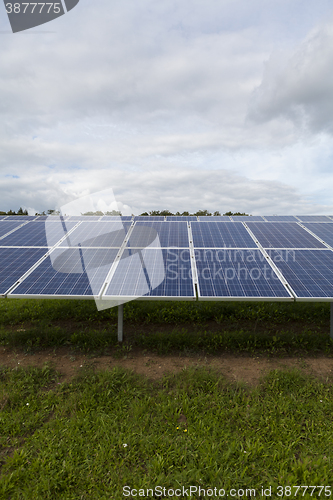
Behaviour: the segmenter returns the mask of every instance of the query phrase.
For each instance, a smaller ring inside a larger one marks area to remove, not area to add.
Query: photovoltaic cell
[[[35,247],[39,246],[50,247],[57,243],[64,235],[63,227],[61,223],[48,223],[46,233],[46,223],[33,221],[16,230],[16,231],[5,237],[1,241],[1,246],[5,247],[12,246],[35,246]],[[66,223],[67,230],[74,228],[75,223]]]
[[[146,297],[195,298],[191,269],[190,254],[189,248],[185,250],[173,249],[143,249],[121,260],[109,285],[105,294],[106,297],[136,297],[141,296]]]
[[[129,222],[132,220],[132,216],[104,216],[100,219],[102,223],[103,222],[119,222],[117,221],[125,222]]]
[[[128,246],[133,247],[143,248],[149,245],[157,247],[176,247],[180,248],[184,247],[189,248],[188,231],[188,227],[186,222],[136,222],[136,223],[130,236]]]
[[[231,218],[228,216],[199,216],[198,219],[201,222],[210,222],[227,221],[231,221]]]
[[[126,230],[123,224],[120,222],[82,222],[68,237],[60,246],[62,247],[66,246],[99,247],[112,247],[119,248],[122,244],[126,235]]]
[[[290,222],[291,223],[277,222],[278,223],[270,222],[264,223],[248,223],[247,225],[264,248],[325,248],[325,246],[318,240],[310,234],[305,231],[301,226],[296,223]]]
[[[233,221],[240,222],[251,222],[249,221],[256,222],[261,222],[265,220],[260,216],[231,216],[231,218]]]
[[[5,222],[7,221],[0,221],[0,238],[4,236],[6,234],[14,229],[19,227],[22,225],[22,221],[12,222],[14,221]],[[0,240],[0,246],[2,245],[2,241],[4,240]]]
[[[304,223],[304,226],[315,234],[329,245],[333,247],[333,220],[332,223]]]
[[[177,222],[186,221],[184,222],[192,221],[196,221],[198,220],[196,216],[167,216],[166,219],[166,221],[173,222]]]
[[[294,250],[294,256],[289,253],[286,257],[283,252],[273,252],[272,258],[277,266],[280,270],[291,287],[299,298],[333,298],[333,252],[330,250]]]
[[[42,257],[46,253],[46,249],[22,248],[10,249],[0,248],[0,294],[4,294]]]
[[[255,243],[242,223],[234,222],[192,222],[191,226],[193,238],[193,243],[195,248],[216,248],[228,247],[251,248],[257,248]]]
[[[83,221],[98,222],[102,215],[100,216],[89,216],[81,215],[79,216],[69,216],[68,219],[70,221],[76,221],[74,222]]]
[[[314,215],[310,215],[308,216],[297,216],[298,220],[299,218],[301,222],[331,222],[330,218],[326,216]]]
[[[163,216],[135,216],[134,218],[134,222],[141,221],[149,222],[158,221],[164,221],[165,219],[165,217]]]
[[[299,222],[297,218],[294,216],[287,215],[283,216],[279,216],[275,215],[277,216],[264,216],[265,219],[270,222]]]
[[[195,252],[199,287],[199,297],[206,298],[224,298],[228,297],[241,298],[264,298],[287,299],[291,297],[273,270],[268,264],[265,258],[259,250],[226,250],[221,248],[213,250],[213,258],[210,254],[208,259],[203,250]]]
[[[37,218],[35,217],[37,216],[8,216],[7,215],[6,220],[13,220],[20,221],[18,220],[25,221],[31,221]]]
[[[90,296],[97,295],[104,282],[114,260],[118,250],[110,249],[105,250],[99,249],[87,249],[83,251],[76,249],[69,249],[65,251],[59,249],[55,249],[50,256],[41,263],[10,295],[42,296]]]

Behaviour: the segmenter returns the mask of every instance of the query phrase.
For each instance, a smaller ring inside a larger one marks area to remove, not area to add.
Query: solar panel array
[[[215,300],[333,300],[333,218],[329,216],[295,216],[233,217],[223,216],[189,217],[155,217],[79,216],[57,217],[0,216],[0,295],[10,297],[30,297],[99,298],[103,300],[144,298],[148,299]]]

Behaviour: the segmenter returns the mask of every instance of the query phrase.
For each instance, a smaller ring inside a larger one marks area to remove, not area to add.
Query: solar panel
[[[193,238],[193,244],[195,248],[210,248],[218,247],[216,248],[229,247],[252,248],[257,248],[255,243],[242,223],[234,222],[192,222],[191,226]]]
[[[149,245],[151,246],[168,248],[169,247],[176,247],[180,248],[184,247],[189,248],[188,230],[188,226],[186,222],[150,222],[136,222],[132,232],[129,238],[128,246],[131,247],[143,248]]]
[[[165,219],[165,217],[163,216],[135,216],[134,218],[134,222],[139,221],[151,222],[154,221],[164,221]]]
[[[275,222],[257,223],[247,223],[249,228],[264,248],[325,248],[325,246],[318,240],[310,234],[305,231],[299,224],[291,222],[289,223],[280,222],[274,223]]]
[[[234,221],[243,222],[251,222],[249,221],[256,222],[260,222],[264,221],[263,217],[259,216],[231,216],[231,219]]]
[[[119,220],[122,222],[128,222],[132,220],[132,216],[103,216],[100,220],[103,222],[109,221],[110,222],[120,221]]]
[[[172,222],[176,222],[185,221],[185,222],[192,221],[196,221],[198,220],[196,216],[167,216],[166,219],[166,221]]]
[[[112,247],[119,248],[122,244],[126,235],[126,227],[120,222],[82,222],[68,237],[60,246],[62,247],[67,246],[77,246],[79,245],[83,247]]]
[[[48,297],[52,296],[63,297],[92,297],[98,294],[114,261],[118,251],[114,249],[69,249],[64,252],[62,249],[57,248],[30,274],[9,294],[13,297],[18,296]]]
[[[298,222],[298,219],[294,216],[287,215],[283,216],[279,216],[275,215],[277,216],[264,216],[264,217],[267,221],[276,222]]]
[[[315,215],[310,215],[308,216],[295,216],[302,222],[332,222],[329,217],[325,216]]]
[[[7,215],[6,220],[13,220],[20,221],[18,220],[25,221],[31,221],[35,219],[37,217],[35,216],[27,216],[21,215],[23,216],[16,215],[14,216],[8,216]]]
[[[303,225],[312,232],[317,235],[320,239],[324,241],[329,245],[333,247],[333,220],[332,223],[304,223]]]
[[[166,249],[161,250],[155,249],[142,249],[120,260],[114,275],[105,293],[105,298],[118,298],[122,297],[135,298],[135,297],[195,299],[195,292],[191,269],[190,249]]]
[[[214,249],[208,256],[205,250],[196,250],[195,255],[198,278],[198,293],[200,298],[208,300],[221,298],[238,299],[242,298],[291,300],[292,296],[281,282],[273,270],[260,250],[230,249],[221,248],[219,249]]]
[[[89,215],[91,216],[82,215],[78,215],[80,216],[69,216],[67,220],[72,221],[77,221],[75,222],[82,221],[89,221],[93,222],[93,221],[97,222],[103,216],[101,215],[97,215],[99,216],[93,215],[95,216]]]
[[[6,234],[14,229],[18,228],[22,225],[22,221],[15,222],[9,221],[10,222],[4,221],[0,221],[0,238],[1,238]],[[0,240],[0,245],[2,244]]]
[[[286,254],[282,251],[273,251],[272,258],[277,266],[280,270],[289,284],[296,294],[298,298],[309,299],[328,299],[333,300],[333,251],[328,250],[295,250]]]
[[[0,215],[0,220],[2,220],[8,216],[5,215]]]
[[[12,249],[0,248],[0,294],[3,295],[42,257],[46,253],[46,249],[26,248],[16,248]]]
[[[34,247],[42,246],[46,247],[55,245],[64,235],[64,229],[62,223],[52,223],[48,224],[33,221],[25,225],[9,235],[1,239],[0,243],[2,247],[14,246],[25,247],[31,246]],[[75,224],[68,222],[65,227],[69,230],[73,228]]]
[[[228,216],[199,216],[198,219],[201,222],[210,222],[227,221],[231,221],[231,218]]]

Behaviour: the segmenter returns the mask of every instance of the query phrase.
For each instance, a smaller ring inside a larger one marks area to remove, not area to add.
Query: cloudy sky
[[[4,5],[0,3],[0,210],[17,210],[21,205],[31,213],[61,206],[89,193],[112,188],[123,213],[140,213],[147,210],[195,211],[199,209],[242,211],[253,214],[333,214],[333,6],[330,0],[81,0],[74,9],[52,22],[21,33],[12,34]]]

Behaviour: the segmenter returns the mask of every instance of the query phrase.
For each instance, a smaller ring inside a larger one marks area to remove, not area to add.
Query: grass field
[[[222,374],[206,368],[189,369],[154,380],[118,368],[106,371],[96,371],[84,367],[76,377],[65,383],[49,363],[40,368],[0,367],[0,499],[56,499],[187,498],[224,498],[242,498],[257,496],[261,498],[328,498],[333,495],[333,386],[331,380],[319,381],[296,370],[274,370],[267,374],[256,387],[233,383]],[[66,346],[72,351],[118,354],[129,349],[142,349],[162,354],[208,352],[222,355],[226,351],[241,355],[286,356],[290,354],[332,356],[332,343],[329,337],[329,304],[210,303],[204,304],[176,303],[130,303],[125,305],[125,332],[127,339],[121,348],[116,346],[116,310],[96,312],[94,304],[86,301],[4,301],[0,302],[0,342],[9,350],[32,352],[46,348]]]

